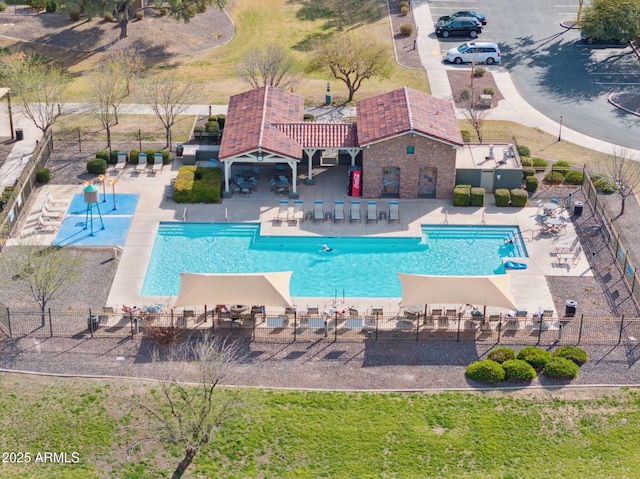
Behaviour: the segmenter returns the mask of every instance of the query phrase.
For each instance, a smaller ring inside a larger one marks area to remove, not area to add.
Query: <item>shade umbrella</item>
[[[514,310],[518,309],[512,292],[510,275],[464,276],[444,276],[422,275],[398,273],[402,287],[402,295],[401,306],[441,303],[450,304],[478,304]]]
[[[181,273],[181,284],[180,291],[174,306],[191,306],[211,304],[248,304],[272,306],[292,307],[290,292],[290,286],[291,270],[286,272],[219,274],[193,273]]]

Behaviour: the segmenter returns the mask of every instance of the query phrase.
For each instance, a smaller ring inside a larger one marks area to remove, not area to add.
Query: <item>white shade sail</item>
[[[427,304],[470,304],[490,306],[514,310],[518,309],[512,294],[511,281],[510,275],[466,276],[441,276],[421,275],[398,273],[402,287],[402,298],[401,302],[403,306]]]
[[[181,273],[181,285],[180,292],[174,305],[175,307],[186,306],[228,304],[244,304],[291,307],[290,286],[291,271],[286,272],[219,274]]]

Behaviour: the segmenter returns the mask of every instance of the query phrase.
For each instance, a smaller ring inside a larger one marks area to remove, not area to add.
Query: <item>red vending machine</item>
[[[348,195],[357,197],[361,196],[362,192],[362,171],[360,167],[356,166],[354,167],[350,167],[349,172],[349,180]]]

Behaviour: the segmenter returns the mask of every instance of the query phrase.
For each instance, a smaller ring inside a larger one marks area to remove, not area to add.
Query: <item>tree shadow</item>
[[[362,25],[370,24],[374,23],[387,15],[386,3],[375,0],[353,0],[346,2],[339,0],[289,0],[289,4],[302,5],[295,16],[300,20],[307,21],[313,21],[324,20],[322,28],[327,30],[332,29],[342,30],[349,29]]]

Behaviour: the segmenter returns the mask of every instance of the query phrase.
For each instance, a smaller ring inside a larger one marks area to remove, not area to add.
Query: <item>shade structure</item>
[[[518,308],[513,297],[511,285],[510,275],[465,276],[443,276],[421,275],[398,273],[402,287],[402,298],[401,302],[403,306],[427,304],[475,304],[517,310]]]
[[[174,306],[187,306],[229,304],[247,304],[273,306],[292,307],[290,292],[290,280],[292,271],[285,272],[217,274],[181,273],[181,284],[180,291]]]

